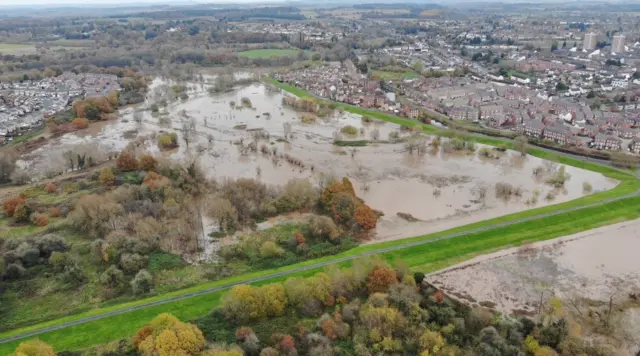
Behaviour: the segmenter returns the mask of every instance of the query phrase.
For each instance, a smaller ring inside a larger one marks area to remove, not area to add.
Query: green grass
[[[0,53],[12,54],[14,53],[35,52],[35,46],[30,44],[16,44],[4,43],[0,43]]]
[[[33,131],[31,131],[21,136],[16,137],[8,144],[11,145],[17,145],[17,144],[25,142],[38,137],[44,133],[44,128],[40,128],[40,129]]]
[[[516,70],[510,70],[509,72],[508,70],[508,75],[511,76],[517,77],[522,79],[526,79],[531,77],[531,75],[526,73],[521,72]]]
[[[299,50],[287,49],[258,49],[254,50],[239,52],[238,53],[239,56],[247,57],[251,59],[268,59],[272,57],[287,56],[296,56]]]
[[[609,224],[640,217],[640,197],[633,197],[601,206],[589,208],[484,231],[382,254],[381,258],[391,261],[402,258],[414,271],[430,272],[465,259],[500,248],[520,245],[567,235]],[[142,326],[158,314],[164,312],[169,312],[184,320],[191,320],[206,314],[219,305],[221,296],[226,292],[221,291],[111,317],[39,335],[39,338],[54,345],[58,351],[80,349],[131,336]],[[353,255],[390,245],[407,242],[403,240],[380,244],[363,246],[337,255],[273,270],[258,272],[201,285],[189,289],[126,304],[95,310],[78,315],[30,327],[3,333],[0,337],[4,337],[70,320],[162,299],[166,297],[209,288],[307,265],[314,263]],[[458,228],[443,232],[417,237],[411,240],[423,240],[445,235],[462,229]],[[19,342],[0,344],[0,354],[8,354],[13,351]],[[294,274],[296,276],[307,276],[322,270],[316,269]],[[270,279],[261,283],[272,283],[292,276]],[[351,262],[344,262],[339,266],[348,266]],[[466,228],[476,227],[479,223]]]
[[[57,40],[48,42],[48,44],[53,46],[70,47],[90,47],[94,45],[96,41],[90,40],[78,40],[61,39]]]
[[[414,79],[420,77],[420,74],[413,71],[400,72],[380,71],[375,70],[371,72],[372,76],[378,79],[388,80],[399,79]]]
[[[369,140],[355,140],[351,141],[347,140],[334,140],[334,145],[342,147],[363,147],[368,145],[369,144]]]

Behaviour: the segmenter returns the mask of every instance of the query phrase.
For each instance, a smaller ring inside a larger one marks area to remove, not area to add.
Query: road
[[[426,244],[430,244],[439,241],[507,226],[583,209],[602,205],[616,201],[640,195],[640,191],[620,197],[604,200],[599,202],[552,212],[519,219],[512,221],[494,224],[489,226],[473,229],[462,232],[450,234],[430,239],[401,244],[386,248],[383,248],[351,256],[334,259],[330,261],[321,262],[305,266],[271,274],[256,278],[248,279],[216,287],[148,303],[75,320],[5,338],[0,339],[0,344],[35,336],[45,333],[105,318],[172,302],[187,299],[196,296],[213,293],[231,288],[236,285],[254,283],[305,271],[319,268],[352,260]]]

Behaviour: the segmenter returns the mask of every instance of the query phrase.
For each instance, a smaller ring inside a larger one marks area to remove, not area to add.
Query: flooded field
[[[390,134],[398,132],[400,139],[410,136],[396,125],[380,122],[365,122],[357,115],[336,112],[310,123],[302,123],[302,114],[282,104],[283,94],[269,91],[261,84],[250,85],[235,91],[212,96],[204,84],[189,84],[188,89],[189,99],[174,101],[157,113],[148,110],[152,102],[157,102],[159,89],[165,82],[154,80],[148,102],[135,107],[122,108],[117,121],[93,124],[86,130],[57,138],[25,157],[21,164],[36,173],[64,163],[63,152],[80,143],[96,146],[103,152],[118,152],[133,140],[140,140],[139,150],[177,161],[197,159],[208,176],[216,179],[244,177],[261,179],[265,183],[280,185],[293,178],[308,178],[320,186],[329,177],[348,177],[354,182],[358,195],[371,207],[384,213],[372,241],[414,236],[532,208],[571,200],[588,193],[613,188],[617,183],[600,174],[566,166],[570,178],[561,189],[551,187],[533,175],[533,170],[546,164],[543,160],[510,151],[500,153],[498,158],[480,157],[478,153],[482,146],[477,145],[475,152],[459,152],[445,153],[443,149],[430,147],[425,155],[409,154],[403,142],[387,143]],[[343,135],[345,140],[370,140],[372,136],[379,135],[380,143],[371,143],[365,147],[338,147],[333,144],[336,134],[347,124],[358,129],[356,136]],[[152,136],[159,131],[178,132],[180,147],[170,151],[161,151]],[[496,197],[496,184],[505,182],[519,189],[519,194],[505,198]],[[251,107],[242,107],[243,98],[249,99]],[[136,120],[134,113],[143,109],[141,120]],[[183,138],[186,131],[189,138],[188,148]],[[591,187],[587,192],[585,182]]]
[[[479,257],[426,276],[425,280],[467,304],[485,306],[507,314],[525,314],[536,317],[539,312],[540,302],[547,303],[553,295],[563,301],[566,311],[579,318],[606,312],[610,302],[617,312],[611,318],[612,327],[621,329],[614,333],[622,340],[617,346],[628,350],[630,355],[640,351],[640,339],[638,332],[640,321],[640,305],[637,297],[640,293],[640,262],[635,253],[640,246],[640,219],[591,230],[562,238],[539,243],[523,248],[510,249]],[[588,312],[589,308],[598,308],[594,312]],[[586,330],[591,324],[585,324]]]

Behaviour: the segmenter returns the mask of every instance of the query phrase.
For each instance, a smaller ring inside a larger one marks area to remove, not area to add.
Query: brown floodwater
[[[243,177],[259,179],[268,184],[281,185],[293,178],[307,178],[318,184],[330,176],[340,177],[347,176],[354,182],[358,195],[369,205],[385,214],[379,221],[375,241],[414,236],[541,206],[568,201],[584,195],[583,183],[588,182],[596,192],[613,188],[618,183],[598,173],[567,166],[566,171],[571,177],[560,191],[533,177],[533,169],[544,164],[544,160],[510,151],[501,154],[499,159],[480,158],[477,152],[482,146],[478,145],[475,153],[448,153],[430,148],[425,155],[407,153],[404,143],[377,143],[364,147],[338,147],[333,145],[334,136],[346,125],[355,126],[360,132],[354,136],[342,135],[344,139],[369,140],[373,131],[377,129],[381,140],[387,140],[391,132],[399,132],[402,138],[409,134],[400,132],[400,127],[394,124],[378,122],[364,123],[358,115],[336,112],[328,118],[317,118],[314,123],[306,124],[301,121],[301,114],[282,105],[283,94],[268,91],[263,84],[250,85],[228,93],[212,96],[207,93],[207,84],[196,83],[188,86],[189,100],[173,101],[157,115],[147,110],[143,112],[143,123],[133,121],[134,111],[147,108],[162,96],[160,88],[168,83],[158,79],[153,81],[148,101],[137,106],[121,109],[118,120],[94,124],[89,129],[57,138],[29,155],[21,164],[36,174],[61,158],[63,152],[78,144],[94,145],[104,152],[121,150],[132,140],[164,130],[179,133],[180,148],[167,152],[160,152],[153,138],[143,142],[140,150],[178,161],[197,159],[208,177],[218,179]],[[505,200],[496,197],[495,186],[500,181],[522,189],[521,196]],[[188,148],[183,139],[183,125],[194,126]],[[397,216],[398,212],[409,214],[420,221],[409,222]],[[242,98],[249,98],[252,108],[240,108]],[[284,140],[285,124],[290,124],[292,136]],[[254,138],[257,131],[268,132],[269,138]],[[556,196],[553,200],[544,199],[550,191]],[[256,140],[256,152],[247,147]],[[263,144],[270,153],[259,152]],[[538,196],[536,204],[530,203],[534,196]]]

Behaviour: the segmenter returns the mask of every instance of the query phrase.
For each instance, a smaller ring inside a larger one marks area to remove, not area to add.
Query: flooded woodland
[[[550,176],[560,169],[559,165],[513,151],[502,151],[477,145],[471,150],[445,150],[447,138],[437,139],[443,142],[436,146],[433,137],[425,137],[426,150],[420,155],[407,148],[406,141],[414,134],[396,125],[375,120],[364,120],[360,116],[335,110],[326,116],[302,120],[303,114],[283,104],[284,94],[260,84],[253,84],[220,94],[210,95],[211,77],[203,83],[191,83],[186,86],[188,98],[169,100],[168,105],[151,111],[153,104],[165,99],[164,89],[176,83],[154,79],[145,103],[120,109],[118,120],[96,123],[85,129],[56,138],[25,156],[19,164],[34,174],[64,165],[64,152],[72,146],[82,144],[96,147],[106,155],[123,149],[133,141],[137,150],[177,161],[196,159],[207,176],[219,180],[226,178],[255,178],[270,185],[282,185],[292,178],[307,178],[316,185],[323,186],[332,177],[348,177],[353,182],[358,196],[374,209],[383,213],[370,241],[390,240],[430,233],[473,222],[546,205],[568,201],[590,193],[613,188],[617,183],[600,174],[568,166],[563,168],[567,178],[561,188],[547,184],[544,171]],[[161,131],[178,133],[179,147],[172,150],[160,150],[154,137]],[[370,140],[364,147],[343,147],[333,144],[338,140]],[[347,124],[358,129],[354,135],[339,133]],[[500,194],[504,184],[508,185],[512,193]],[[187,145],[183,135],[189,135]]]

